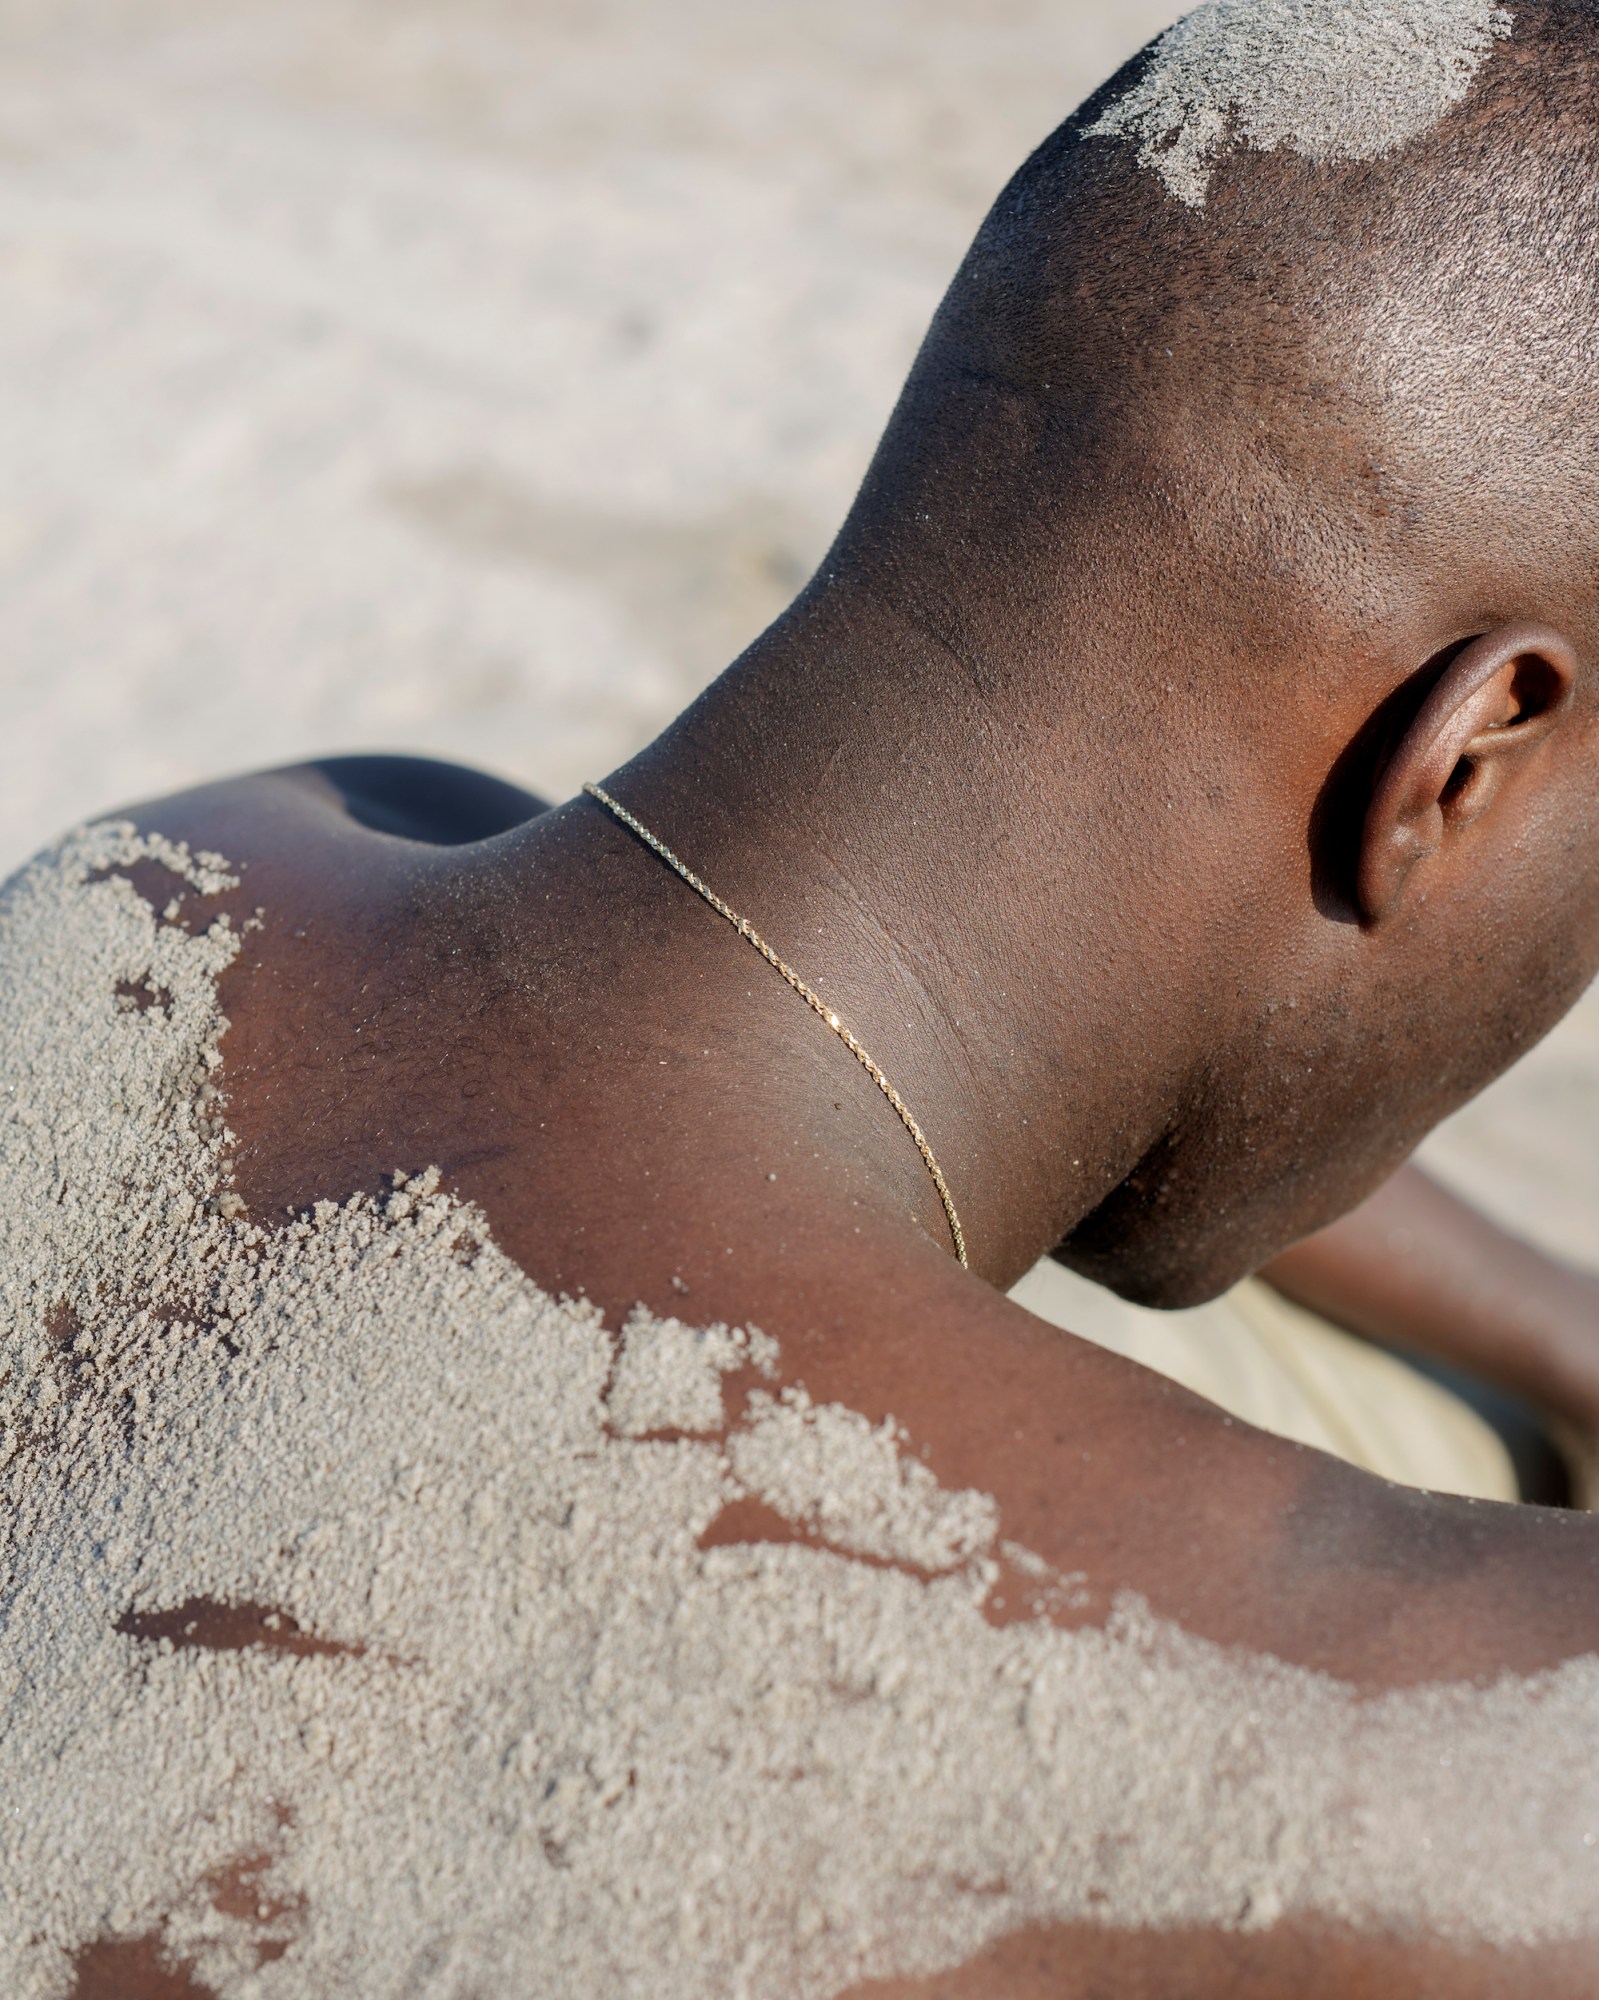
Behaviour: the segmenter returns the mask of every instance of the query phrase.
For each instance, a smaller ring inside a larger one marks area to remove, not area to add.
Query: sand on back
[[[112,823],[74,834],[0,892],[0,1988],[15,2000],[60,2000],[82,1952],[147,1938],[221,2000],[521,2000],[529,1994],[821,2000],[866,1976],[935,1971],[1028,1923],[1265,1926],[1291,1910],[1512,1943],[1562,1935],[1594,1919],[1599,1670],[1589,1661],[1498,1687],[1436,1686],[1365,1701],[1328,1677],[1199,1642],[1124,1598],[1104,1629],[1061,1630],[1046,1614],[1073,1586],[1003,1535],[991,1497],[940,1487],[898,1427],[810,1401],[761,1333],[634,1317],[624,1329],[541,1294],[422,1161],[390,1193],[268,1222],[241,1211],[212,1080],[225,1030],[216,988],[239,937],[205,908],[229,867]],[[701,1546],[729,1503],[756,1499],[812,1540]],[[1040,1615],[997,1626],[982,1607],[1002,1569],[1034,1592]],[[170,870],[173,896],[157,914],[127,879],[138,859]],[[200,1602],[234,1607],[232,1637],[192,1642]],[[731,1418],[722,1383],[734,1367],[767,1383]]]

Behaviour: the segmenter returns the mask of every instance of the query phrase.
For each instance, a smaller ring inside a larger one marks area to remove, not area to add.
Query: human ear
[[[1454,654],[1377,772],[1365,815],[1357,872],[1357,899],[1363,921],[1377,924],[1399,907],[1414,869],[1442,847],[1451,834],[1488,811],[1508,776],[1559,726],[1575,687],[1578,665],[1572,645],[1552,628],[1526,621],[1501,626],[1468,642]]]

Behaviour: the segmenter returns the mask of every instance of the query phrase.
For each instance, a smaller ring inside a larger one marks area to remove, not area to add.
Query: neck
[[[996,719],[999,709],[944,647],[863,595],[833,590],[791,613],[647,751],[606,781],[606,788],[772,943],[870,1051],[924,1129],[958,1206],[974,1271],[1009,1284],[1127,1176],[1167,1130],[1180,1063],[1177,1009],[1139,961],[1173,843],[1163,815],[1157,851],[1147,853],[1148,801],[1128,802],[1125,769]],[[577,807],[651,911],[648,977],[705,1021],[745,1024],[718,1082],[718,1099],[741,1063],[764,1126],[814,1135],[820,1103],[839,1112],[820,1157],[840,1142],[871,1156],[872,1172],[849,1183],[856,1225],[862,1203],[948,1247],[949,1229],[931,1178],[898,1118],[820,1020],[640,844],[586,800]],[[1123,921],[1130,853],[1141,868],[1138,936]],[[1066,787],[1039,775],[1042,758],[1074,774]],[[680,938],[694,965],[691,978],[674,964]]]

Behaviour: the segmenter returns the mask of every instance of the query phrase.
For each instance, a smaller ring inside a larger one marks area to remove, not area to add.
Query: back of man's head
[[[1481,569],[1485,585],[1511,560],[1521,601],[1542,582],[1588,589],[1599,522],[1599,9],[1592,0],[1536,0],[1509,13],[1476,0],[1211,0],[1140,54],[1033,154],[995,204],[937,319],[843,547],[896,560],[938,541],[967,603],[1017,568],[1079,563],[1084,534],[1136,555],[1142,576],[1181,593],[1188,612],[1224,601],[1229,622],[1254,608],[1277,630],[1332,603],[1352,631],[1390,604],[1394,583]]]

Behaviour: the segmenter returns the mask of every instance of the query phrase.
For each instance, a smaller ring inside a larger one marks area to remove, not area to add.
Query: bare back
[[[640,1029],[620,985],[655,977],[620,917],[617,961],[572,981],[566,917],[597,886],[549,835],[547,920],[510,923],[507,880],[536,881],[539,833],[507,798],[428,793],[396,771],[387,790],[292,773],[211,789],[67,843],[5,892],[7,1410],[13,1687],[7,1761],[50,1807],[3,1832],[8,1990],[23,1994],[524,1994],[1003,1996],[1123,1994],[1586,1991],[1599,1801],[1592,1523],[1404,1493],[1237,1425],[1172,1385],[1041,1325],[919,1235],[852,1235],[751,1104],[717,1097],[711,1049]]]

